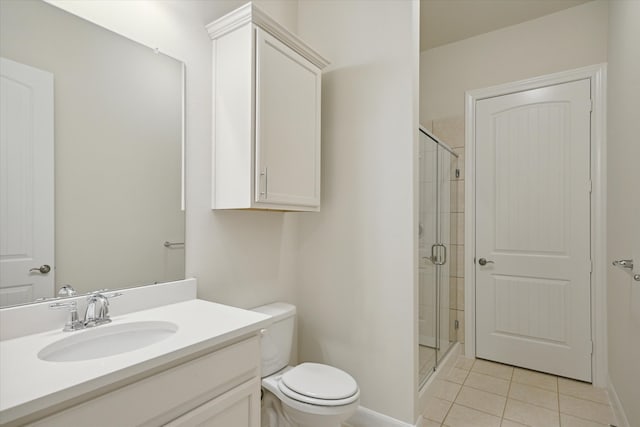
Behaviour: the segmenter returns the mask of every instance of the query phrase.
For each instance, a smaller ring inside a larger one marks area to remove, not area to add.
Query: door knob
[[[38,272],[42,274],[46,274],[50,272],[51,271],[51,267],[49,265],[45,264],[39,267],[29,269],[29,272]]]
[[[487,264],[492,263],[495,261],[487,260],[484,258],[480,258],[478,261],[479,265],[484,266]]]

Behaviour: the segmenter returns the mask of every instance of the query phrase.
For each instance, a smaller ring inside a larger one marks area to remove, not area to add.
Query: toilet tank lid
[[[272,317],[273,322],[277,322],[277,321],[296,315],[296,308],[294,305],[282,302],[277,302],[253,308],[250,310],[261,313]]]

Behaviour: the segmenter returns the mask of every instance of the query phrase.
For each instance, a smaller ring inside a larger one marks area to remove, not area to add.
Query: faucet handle
[[[68,297],[75,296],[78,294],[72,286],[67,284],[68,285],[63,285],[59,290],[57,295],[60,297]]]
[[[84,328],[84,322],[80,321],[78,317],[77,308],[77,302],[75,301],[59,302],[53,303],[49,305],[50,308],[55,309],[67,309],[69,312],[69,316],[64,326],[63,331],[67,332],[82,329]]]
[[[108,294],[104,294],[102,295],[109,299],[118,297],[123,295],[123,293],[115,292],[114,293]]]
[[[92,296],[96,295],[100,295],[105,297],[109,299],[121,296],[124,294],[119,292],[106,293],[110,290],[105,288],[106,289],[101,289],[91,293],[89,295],[87,299],[89,300]]]
[[[66,308],[70,311],[77,309],[77,302],[75,301],[69,301],[67,302],[58,302],[50,304],[49,307],[53,309],[62,309]]]

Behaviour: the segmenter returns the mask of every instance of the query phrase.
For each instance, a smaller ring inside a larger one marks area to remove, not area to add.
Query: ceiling
[[[591,0],[420,0],[420,47],[421,51],[471,37],[530,20],[565,9],[576,6]]]

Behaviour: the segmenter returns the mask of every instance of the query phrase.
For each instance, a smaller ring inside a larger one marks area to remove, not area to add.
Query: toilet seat
[[[359,399],[359,389],[353,377],[341,370],[331,366],[314,363],[303,363],[283,374],[278,384],[279,390],[288,397],[309,404],[323,406],[338,406],[347,405]]]

